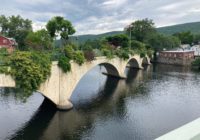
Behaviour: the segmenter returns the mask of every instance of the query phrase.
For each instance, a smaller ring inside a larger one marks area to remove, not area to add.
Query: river
[[[0,140],[80,140],[151,140],[156,138],[195,119],[200,117],[200,73],[194,72],[187,68],[163,65],[150,65],[143,70],[131,69],[127,69],[126,72],[128,79],[124,80],[119,80],[111,77],[107,77],[101,74],[101,72],[106,70],[99,66],[94,68],[83,77],[77,86],[71,97],[74,107],[72,110],[65,112],[61,111],[57,111],[55,107],[39,93],[35,93],[24,102],[16,94],[18,92],[13,89],[1,88],[0,93]]]

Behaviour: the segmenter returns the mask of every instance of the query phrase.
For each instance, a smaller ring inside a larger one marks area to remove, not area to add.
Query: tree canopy
[[[108,42],[108,43],[117,47],[120,46],[124,48],[127,48],[129,45],[129,39],[127,35],[123,34],[119,34],[119,35],[110,36],[106,37],[106,39]]]
[[[179,38],[182,44],[192,44],[194,40],[194,36],[190,31],[186,31],[188,32],[184,32],[176,33],[173,35]]]
[[[13,38],[16,40],[19,45],[19,49],[20,49],[24,50],[25,44],[25,39],[28,34],[28,33],[32,31],[32,21],[28,19],[23,19],[21,16],[17,15],[19,16],[14,16],[6,17],[3,15],[0,16],[0,21],[1,33],[2,35]]]
[[[56,38],[54,37],[60,36],[60,38],[64,40],[68,40],[70,34],[71,35],[75,33],[75,30],[70,21],[67,20],[62,17],[58,16],[57,16],[55,17],[54,17],[50,20],[48,22],[46,26],[46,27],[52,38]]]
[[[152,20],[145,18],[147,19],[139,20],[138,20],[132,23],[131,24],[128,28],[125,29],[128,35],[130,35],[131,32],[131,40],[133,39],[141,42],[145,42],[144,41],[147,37],[153,33],[157,32],[156,31],[155,26],[154,28],[154,24]]]
[[[167,36],[160,34],[154,34],[150,36],[149,36],[147,40],[146,39],[146,44],[150,45],[154,50],[159,51],[165,49],[163,48],[167,49],[171,49],[176,48],[180,46],[180,40],[176,37],[171,36]]]
[[[34,32],[30,32],[26,38],[25,41],[26,46],[30,47],[31,49],[38,50],[49,50],[53,48],[52,43],[52,39],[49,33],[44,29]]]

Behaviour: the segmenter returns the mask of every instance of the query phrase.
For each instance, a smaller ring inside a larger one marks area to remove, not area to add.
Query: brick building
[[[183,65],[181,66],[187,65],[191,65],[191,62],[194,61],[194,51],[163,51],[161,52],[160,52],[158,56],[158,60],[156,60],[160,63],[168,64],[179,65]]]

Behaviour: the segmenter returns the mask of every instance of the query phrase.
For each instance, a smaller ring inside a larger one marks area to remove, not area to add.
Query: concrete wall
[[[133,55],[135,56],[131,56],[129,60],[124,60],[117,57],[110,60],[109,60],[105,57],[99,57],[95,59],[96,60],[90,62],[86,62],[80,66],[76,63],[72,61],[71,64],[71,71],[67,73],[63,73],[63,71],[58,67],[57,62],[53,62],[52,64],[51,71],[51,75],[45,83],[41,84],[41,86],[38,91],[43,95],[53,102],[55,104],[56,104],[59,109],[69,109],[73,107],[72,103],[70,102],[70,98],[76,86],[83,76],[89,71],[93,68],[98,65],[104,65],[107,71],[107,75],[109,75],[121,78],[126,78],[126,76],[124,73],[128,62],[130,67],[143,68],[142,65],[143,59],[142,57],[141,59],[139,55]],[[4,75],[0,75],[0,87],[14,87],[15,83],[13,79],[9,76]],[[147,58],[148,62],[148,64],[150,64],[150,60],[151,59]]]

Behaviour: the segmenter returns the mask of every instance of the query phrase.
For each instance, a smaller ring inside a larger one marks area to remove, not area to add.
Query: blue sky
[[[13,15],[21,15],[22,17],[31,19],[33,22],[34,31],[45,27],[46,22],[54,16],[62,16],[71,21],[77,31],[76,34],[97,34],[106,32],[110,31],[121,30],[127,25],[134,21],[139,19],[148,18],[153,19],[157,27],[176,24],[189,22],[200,21],[200,0],[191,0],[193,1],[185,0],[176,1],[174,0],[0,0],[0,13],[8,16]]]

